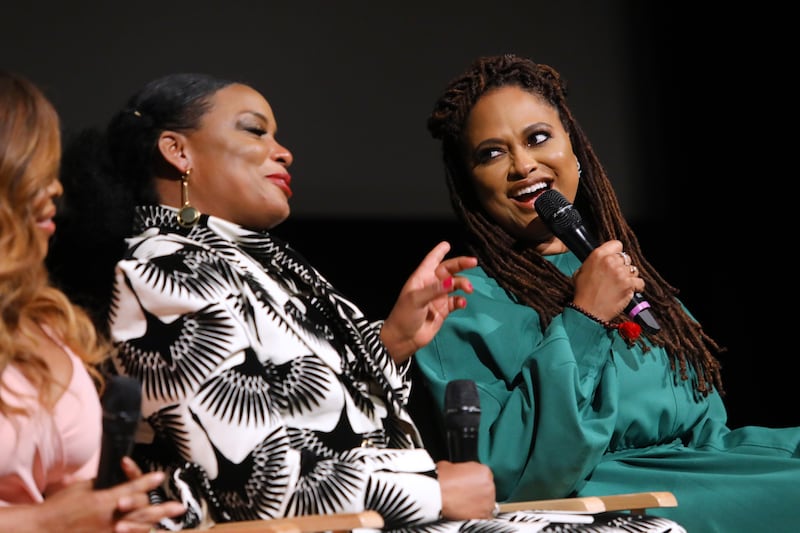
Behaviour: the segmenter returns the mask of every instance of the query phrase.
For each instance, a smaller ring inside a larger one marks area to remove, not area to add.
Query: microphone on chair
[[[481,413],[479,396],[475,382],[467,379],[449,381],[445,390],[444,418],[448,453],[450,462],[478,461],[478,432]]]
[[[553,234],[557,237],[582,261],[599,245],[595,239],[584,226],[580,214],[561,193],[554,189],[547,189],[534,201],[534,207]],[[660,326],[653,315],[650,306],[641,293],[636,292],[630,302],[625,309],[626,313],[648,332],[655,333],[660,330]]]
[[[101,399],[102,411],[102,441],[98,472],[94,485],[94,489],[104,489],[128,481],[128,479],[121,466],[121,459],[131,453],[134,443],[134,435],[140,417],[141,407],[141,386],[138,380],[124,376],[112,376],[107,382],[105,390]]]

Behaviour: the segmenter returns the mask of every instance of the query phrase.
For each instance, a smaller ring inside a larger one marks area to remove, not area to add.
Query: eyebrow
[[[473,150],[475,150],[479,149],[483,147],[483,145],[489,145],[504,144],[503,140],[499,138],[489,138],[481,141],[474,146]]]
[[[243,110],[242,114],[255,116],[256,117],[260,119],[269,124],[270,122],[267,116],[259,112],[250,110]]]

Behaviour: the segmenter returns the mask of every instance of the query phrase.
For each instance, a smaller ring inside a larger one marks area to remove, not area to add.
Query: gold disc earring
[[[177,214],[177,220],[180,226],[188,228],[193,227],[198,221],[200,217],[200,212],[194,207],[190,205],[188,192],[189,186],[188,182],[191,172],[191,168],[185,171],[181,176],[181,193],[182,205]]]

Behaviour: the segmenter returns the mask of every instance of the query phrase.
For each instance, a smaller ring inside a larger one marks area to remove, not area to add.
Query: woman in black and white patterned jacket
[[[452,291],[471,292],[471,286],[457,273],[478,263],[471,257],[447,258],[449,244],[443,241],[430,252],[408,280],[386,321],[370,321],[292,248],[268,232],[289,217],[291,152],[275,140],[277,124],[269,103],[251,86],[196,74],[174,74],[147,83],[112,120],[104,135],[85,133],[67,146],[62,174],[66,203],[49,262],[53,275],[78,302],[90,307],[119,349],[114,359],[114,371],[139,378],[143,388],[142,420],[134,456],[144,468],[167,470],[171,475],[162,495],[183,500],[191,510],[182,521],[162,524],[172,530],[214,522],[374,509],[381,514],[388,526],[454,530],[469,520],[489,520],[495,513],[495,493],[490,469],[476,462],[432,462],[405,407],[411,385],[405,374],[412,354],[430,341],[447,315],[467,304]],[[101,296],[88,297],[87,286],[69,285],[69,262],[86,256],[79,249],[117,249],[120,254],[81,268]],[[515,532],[524,521],[541,528],[541,517],[525,513],[494,520],[492,526]],[[655,520],[654,528],[675,525]]]

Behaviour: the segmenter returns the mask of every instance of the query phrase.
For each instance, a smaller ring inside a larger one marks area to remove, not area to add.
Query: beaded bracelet
[[[612,331],[614,330],[618,331],[621,337],[630,343],[636,341],[639,337],[642,330],[640,325],[631,321],[625,321],[618,325],[614,325],[609,322],[602,319],[584,309],[573,302],[569,302],[565,305],[579,312],[590,319],[598,323],[608,330]]]
[[[600,324],[607,329],[617,329],[611,323],[600,318],[584,309],[573,302],[569,302],[565,305],[579,312],[587,317],[592,320]]]

